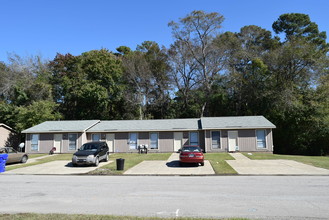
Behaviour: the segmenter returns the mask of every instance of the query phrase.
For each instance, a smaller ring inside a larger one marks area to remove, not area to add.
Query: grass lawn
[[[117,153],[110,155],[110,160],[114,160],[114,162],[107,165],[101,167],[95,170],[88,173],[88,174],[95,175],[116,175],[123,174],[125,171],[134,166],[145,160],[167,160],[171,154],[172,153],[155,153],[147,154],[127,153]],[[125,159],[124,165],[124,169],[125,170],[121,171],[116,170],[116,159],[119,159],[117,158],[121,158]]]
[[[60,160],[71,160],[72,158],[72,154],[58,154],[45,158],[38,159],[36,162],[22,164],[18,164],[14,165],[6,166],[6,171],[9,171],[14,169],[26,167],[36,165],[53,161]],[[47,155],[48,154],[30,154],[28,159],[35,158]]]
[[[24,213],[21,213],[17,214],[0,214],[0,219],[3,220],[49,220],[53,219],[60,220],[73,220],[77,219],[82,220],[212,220],[209,218],[181,218],[179,217],[173,218],[143,217],[125,216],[100,215],[96,215],[76,214],[69,215],[67,214],[36,214],[32,213],[30,214]],[[223,220],[246,220],[248,219],[242,218],[220,218]]]
[[[310,165],[317,167],[328,169],[329,169],[329,157],[327,156],[306,156],[286,155],[273,154],[257,153],[252,153],[252,155],[248,155],[247,153],[242,153],[246,156],[251,159],[256,160],[266,160],[281,159],[292,160]]]
[[[205,160],[209,160],[216,174],[237,174],[237,173],[231,166],[227,164],[225,160],[236,160],[227,153],[205,153]]]

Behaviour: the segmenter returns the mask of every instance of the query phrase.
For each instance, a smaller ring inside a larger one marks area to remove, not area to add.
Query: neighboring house
[[[273,152],[273,146],[272,129],[276,127],[263,116],[242,116],[238,117],[207,117],[188,119],[170,119],[148,120],[127,120],[105,121],[94,120],[90,121],[85,120],[79,121],[48,121],[23,131],[22,133],[26,133],[26,152],[31,153],[47,153],[52,147],[56,147],[58,153],[73,153],[80,146],[84,143],[91,141],[97,141],[101,140],[107,142],[111,152],[137,152],[138,145],[147,145],[150,152],[172,152],[176,151],[183,145],[198,145],[207,152],[231,152],[235,151],[254,152]]]
[[[0,147],[5,147],[7,144],[12,142],[11,139],[15,133],[13,129],[10,127],[2,123],[0,123]]]

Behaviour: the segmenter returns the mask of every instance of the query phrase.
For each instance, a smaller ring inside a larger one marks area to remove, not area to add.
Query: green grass
[[[114,162],[107,165],[105,165],[95,170],[88,173],[88,174],[95,175],[118,175],[122,174],[127,170],[145,160],[167,160],[171,154],[172,153],[157,153],[147,154],[127,153],[116,153],[112,155],[110,155],[110,160],[113,160]],[[117,158],[121,158],[125,159],[124,167],[124,171],[120,171],[116,170],[116,159],[119,159]]]
[[[252,155],[248,155],[248,153],[242,153],[246,156],[251,159],[256,160],[270,160],[281,159],[292,160],[310,165],[317,167],[328,169],[329,169],[329,157],[327,156],[307,156],[287,155],[272,154],[258,153],[252,153]]]
[[[58,155],[53,155],[49,157],[45,158],[38,159],[36,162],[21,164],[14,165],[8,166],[6,166],[6,171],[14,170],[14,169],[26,167],[32,166],[49,162],[59,160],[71,160],[72,158],[72,154],[56,154]],[[47,155],[48,154],[37,154],[41,156]],[[30,156],[29,154],[29,158],[31,158]]]
[[[205,160],[209,160],[216,174],[222,175],[225,174],[237,174],[237,173],[231,166],[227,164],[225,160],[236,160],[227,153],[206,153],[205,156]]]
[[[102,215],[98,215],[76,214],[45,214],[25,213],[21,213],[17,214],[0,214],[0,219],[3,220],[50,220],[54,219],[59,220],[73,220],[77,219],[82,220],[210,220],[215,218],[183,218],[178,217],[174,218],[170,218],[150,217],[144,217],[126,216],[122,216]],[[245,218],[217,218],[215,219],[228,220],[248,220]]]

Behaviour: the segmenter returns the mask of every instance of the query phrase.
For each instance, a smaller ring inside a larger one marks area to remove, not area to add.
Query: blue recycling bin
[[[8,154],[0,154],[0,173],[3,172],[5,172],[5,168],[7,157],[8,159]]]

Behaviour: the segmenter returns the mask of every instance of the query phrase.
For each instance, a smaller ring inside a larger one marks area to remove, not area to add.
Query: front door
[[[56,149],[55,153],[61,153],[62,141],[62,134],[54,134],[54,146]]]
[[[238,147],[238,140],[237,142],[238,135],[238,131],[228,131],[228,151],[231,152],[237,151],[236,150]]]
[[[132,149],[137,149],[137,133],[130,133],[129,136],[129,148]]]
[[[112,133],[110,134],[106,134],[106,141],[109,148],[109,152],[114,152],[114,134]]]
[[[174,132],[174,152],[177,152],[182,146],[183,132]]]

